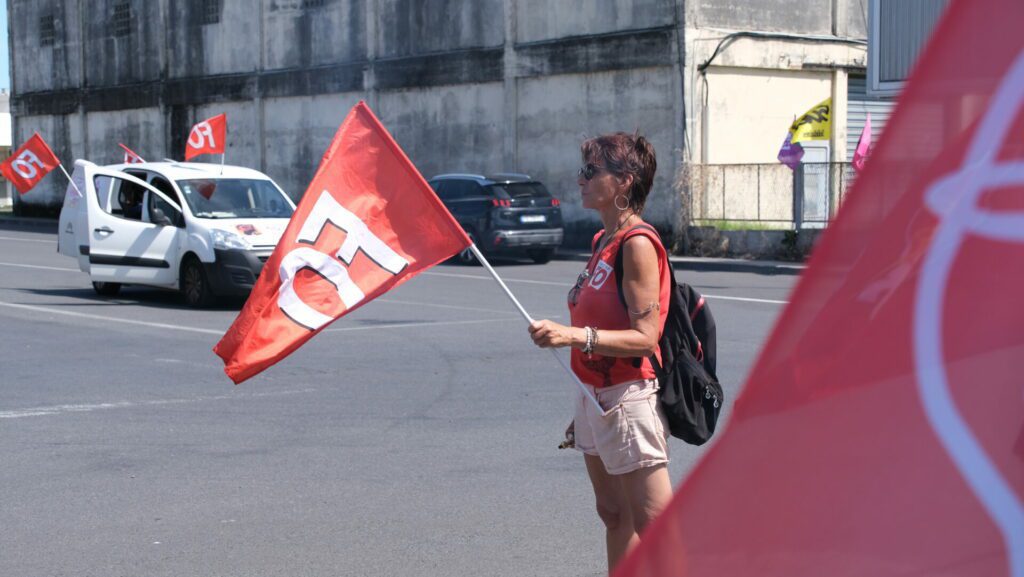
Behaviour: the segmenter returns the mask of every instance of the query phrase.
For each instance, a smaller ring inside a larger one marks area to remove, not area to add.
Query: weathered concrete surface
[[[382,115],[381,119],[425,178],[444,172],[492,173],[504,170],[501,152],[503,145],[503,116],[502,83],[443,86],[438,88],[384,92],[379,96],[378,103]]]
[[[263,100],[264,130],[263,146],[265,171],[272,176],[294,200],[301,198],[318,166],[321,158],[348,112],[363,97],[358,92],[317,96],[282,98],[271,98]]]
[[[675,0],[603,0],[597,3],[538,0],[517,0],[516,5],[516,23],[517,33],[516,42],[523,43],[632,30],[660,27],[672,27],[675,23]]]
[[[687,237],[688,241],[684,254],[692,256],[727,258],[760,259],[797,261],[805,259],[810,253],[823,231],[818,229],[805,229],[797,233],[793,231],[728,231],[718,230],[712,227],[689,227]]]
[[[609,73],[564,75],[519,80],[519,156],[521,166],[527,166],[532,175],[541,179],[563,203],[563,212],[573,232],[588,242],[597,220],[592,211],[582,209],[579,198],[576,171],[581,163],[579,144],[586,138],[613,131],[638,131],[651,141],[658,155],[659,167],[645,213],[652,222],[671,229],[678,204],[672,186],[677,142],[673,124],[665,120],[673,117],[672,98],[677,89],[673,82],[672,70],[667,68],[647,68]]]
[[[502,14],[503,0],[378,0],[378,43],[376,57],[385,58],[438,53],[461,49],[485,47],[501,47],[505,41]]]
[[[424,175],[453,171],[487,172],[513,170],[541,177],[566,204],[570,228],[585,242],[597,221],[577,207],[575,174],[581,137],[616,130],[641,130],[655,143],[662,161],[647,215],[664,229],[673,227],[676,204],[671,186],[681,140],[682,85],[676,33],[677,0],[616,0],[598,7],[525,0],[333,0],[316,5],[299,0],[224,1],[210,11],[202,0],[130,0],[129,29],[115,30],[113,14],[125,0],[95,2],[84,20],[78,16],[79,0],[52,0],[60,22],[53,47],[39,47],[33,34],[52,2],[17,3],[13,12],[16,135],[19,142],[38,129],[68,161],[81,155],[102,163],[120,160],[119,141],[148,158],[182,158],[189,127],[198,120],[226,111],[229,122],[228,162],[261,168],[297,199],[302,193],[346,110],[359,99],[367,99]],[[58,203],[65,184],[51,177],[27,200]],[[25,67],[38,58],[44,67]],[[89,39],[83,47],[77,40],[82,33]]]

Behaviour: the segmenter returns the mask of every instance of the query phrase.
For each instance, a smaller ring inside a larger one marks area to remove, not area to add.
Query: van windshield
[[[247,179],[192,179],[177,181],[185,200],[193,214],[199,218],[236,218],[251,217],[274,218],[289,218],[293,212],[292,207],[278,188],[269,180]]]

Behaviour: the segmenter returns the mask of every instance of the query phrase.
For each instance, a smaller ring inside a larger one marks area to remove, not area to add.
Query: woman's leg
[[[620,480],[624,497],[628,505],[635,533],[640,536],[647,526],[668,504],[672,496],[672,487],[666,464],[656,466],[646,467],[621,475],[615,476]]]
[[[606,528],[606,543],[609,574],[615,566],[638,541],[635,529],[635,521],[632,517],[630,504],[627,500],[620,477],[608,474],[600,457],[584,454],[588,473],[595,493],[597,512]]]

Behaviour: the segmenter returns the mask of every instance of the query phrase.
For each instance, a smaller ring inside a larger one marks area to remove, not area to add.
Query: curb
[[[31,229],[49,232],[56,234],[58,230],[59,224],[57,219],[30,217],[16,217],[9,215],[0,215],[0,228],[15,229]]]
[[[674,270],[708,272],[744,272],[771,275],[799,275],[806,269],[806,265],[800,263],[780,261],[765,261],[738,259],[692,257],[681,256],[670,256],[669,259]],[[589,253],[567,250],[559,250],[554,257],[559,260],[577,261],[588,262],[591,256]]]

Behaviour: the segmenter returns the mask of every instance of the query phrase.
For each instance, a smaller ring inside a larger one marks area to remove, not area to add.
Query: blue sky
[[[8,38],[7,13],[7,2],[0,2],[0,89],[10,91]]]

